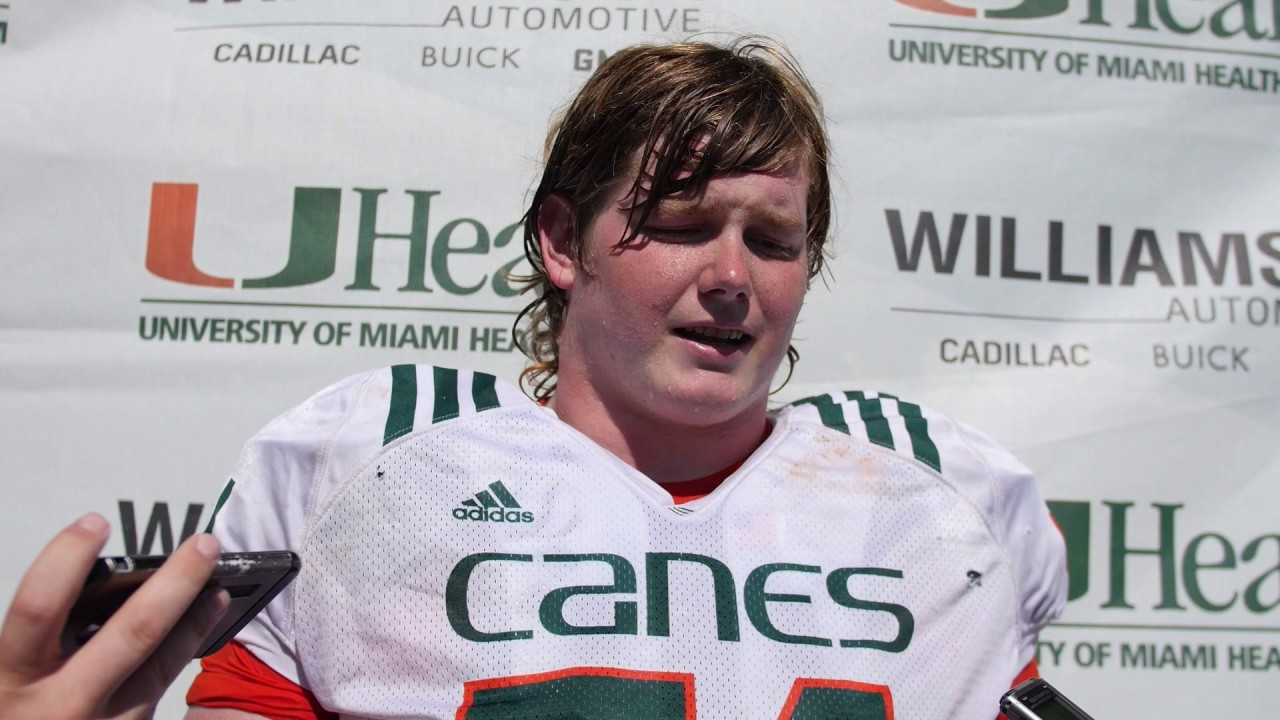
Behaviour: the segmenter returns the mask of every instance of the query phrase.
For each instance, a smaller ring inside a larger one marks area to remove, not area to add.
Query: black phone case
[[[293,580],[301,568],[300,558],[294,553],[286,550],[261,553],[240,553],[238,557],[253,556],[261,559],[252,566],[237,567],[232,563],[221,561],[210,580],[227,590],[231,596],[231,607],[207,637],[196,653],[195,657],[204,657],[222,648]]]
[[[1091,716],[1042,678],[1032,678],[1023,682],[1003,695],[1000,700],[999,707],[1002,714],[1012,720],[1094,720]],[[1029,715],[1019,709],[1018,705],[1010,701],[1015,700],[1020,704],[1025,706],[1034,714]]]
[[[196,653],[197,658],[217,651],[229,641],[295,577],[300,568],[300,558],[289,550],[250,553],[229,553],[223,555],[210,578],[209,585],[223,587],[231,596],[231,604],[227,612],[206,638]],[[69,655],[85,644],[146,579],[162,565],[168,556],[123,556],[99,558],[92,568],[80,595],[68,616],[68,621],[61,637],[62,650]]]

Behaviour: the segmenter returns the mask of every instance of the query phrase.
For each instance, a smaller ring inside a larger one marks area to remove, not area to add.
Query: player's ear
[[[537,223],[542,260],[551,283],[560,290],[567,291],[571,289],[580,270],[576,251],[576,210],[565,196],[559,193],[549,193],[541,204],[538,213]]]

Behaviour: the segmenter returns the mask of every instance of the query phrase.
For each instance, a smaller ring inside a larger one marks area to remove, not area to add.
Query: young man
[[[727,49],[691,43],[623,50],[598,69],[552,130],[544,175],[524,220],[535,300],[525,315],[533,364],[524,375],[538,403],[486,375],[427,366],[398,366],[345,380],[274,422],[247,447],[216,528],[229,549],[289,547],[303,554],[303,574],[229,650],[210,660],[188,696],[193,705],[283,716],[539,717],[788,717],[817,711],[873,717],[991,718],[999,695],[1032,659],[1035,634],[1063,603],[1062,545],[1024,469],[986,437],[893,398],[838,393],[769,414],[769,387],[784,359],[810,281],[821,269],[829,219],[828,146],[817,96],[779,52],[750,43]]]
[[[821,269],[829,219],[828,148],[817,96],[785,56],[767,46],[684,44],[623,50],[599,68],[552,130],[545,173],[524,220],[536,299],[526,311],[527,381],[536,401],[487,375],[428,366],[397,366],[344,380],[274,421],[247,445],[215,529],[226,550],[290,548],[304,557],[299,579],[225,650],[209,659],[188,696],[192,717],[450,717],[741,718],[745,717],[992,718],[997,698],[1033,660],[1036,632],[1061,609],[1065,593],[1063,547],[1026,470],[987,438],[951,420],[890,396],[838,391],[770,412],[769,386],[784,359],[795,361],[789,340],[810,281]]]

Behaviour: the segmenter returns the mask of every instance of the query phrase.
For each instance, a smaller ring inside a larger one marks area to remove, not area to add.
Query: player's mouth
[[[678,327],[673,330],[674,334],[682,338],[722,350],[736,350],[744,347],[751,341],[752,336],[740,330],[714,327]]]

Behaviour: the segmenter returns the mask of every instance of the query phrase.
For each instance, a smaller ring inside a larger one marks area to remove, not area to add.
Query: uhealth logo
[[[1105,599],[1098,607],[1116,610],[1200,611],[1217,614],[1235,610],[1257,615],[1272,614],[1280,605],[1276,582],[1280,575],[1280,534],[1264,533],[1255,537],[1232,537],[1222,532],[1202,532],[1187,539],[1178,534],[1178,513],[1185,506],[1180,503],[1151,503],[1150,509],[1137,507],[1133,502],[1101,501],[1105,509],[1095,514],[1091,503],[1076,501],[1048,501],[1049,508],[1066,541],[1070,601],[1090,596],[1090,558],[1105,557],[1105,566],[1100,574],[1106,580]],[[1091,552],[1091,540],[1097,540],[1106,548],[1100,553]],[[1154,532],[1136,530],[1133,526],[1155,527]]]
[[[453,509],[452,514],[455,519],[488,522],[529,523],[534,521],[533,512],[521,510],[521,506],[500,480],[490,484],[487,489],[476,493],[473,498],[463,500],[457,508]]]
[[[943,0],[896,0],[900,4],[933,13],[964,17],[978,17],[980,13],[983,18],[1022,19],[1048,17],[1067,11],[1069,0],[1022,0],[1016,3],[983,1],[954,3]],[[994,4],[1000,7],[988,7]]]
[[[182,284],[218,288],[287,288],[316,284],[334,275],[339,246],[342,188],[295,187],[288,257],[285,267],[271,276],[240,279],[210,275],[196,266],[194,254],[198,184],[153,183],[145,268],[156,276]],[[392,242],[408,242],[407,282],[398,291],[431,293],[437,288],[451,295],[472,295],[487,287],[498,297],[513,297],[519,292],[506,281],[511,271],[525,259],[517,242],[515,255],[488,272],[460,272],[454,261],[457,255],[489,255],[511,244],[522,224],[514,223],[491,235],[487,227],[475,218],[458,218],[445,223],[431,239],[429,235],[433,199],[442,194],[440,190],[404,190],[413,201],[406,232],[384,232],[378,230],[379,200],[387,189],[353,188],[360,200],[354,278],[343,290],[380,290],[373,280],[374,248]]]
[[[1103,0],[1076,1],[1078,25],[1098,27],[1118,27],[1128,30],[1168,32],[1183,36],[1207,34],[1219,38],[1243,38],[1254,41],[1280,41],[1280,0],[1227,0],[1173,3],[1169,0],[1133,0],[1129,3]],[[1061,15],[1072,9],[1073,0],[895,0],[898,4],[938,15],[957,17],[1011,20],[1035,20]]]

